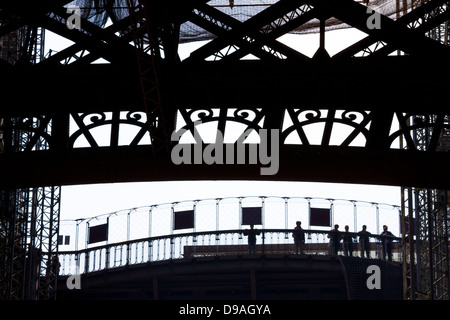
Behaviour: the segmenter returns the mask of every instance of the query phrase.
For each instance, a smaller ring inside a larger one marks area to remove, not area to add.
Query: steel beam
[[[343,61],[331,62],[325,66],[312,62],[295,62],[283,61],[268,63],[261,61],[242,61],[229,64],[218,64],[211,62],[184,64],[171,69],[170,78],[166,80],[163,89],[177,107],[196,108],[230,106],[279,108],[283,107],[314,106],[362,110],[383,110],[387,112],[423,112],[423,106],[427,105],[427,112],[441,113],[449,108],[444,101],[450,82],[445,71],[450,67],[446,61],[428,61],[405,56],[399,57],[388,57],[374,61],[356,58]],[[8,67],[2,68],[3,77],[0,81],[0,86],[5,93],[2,97],[2,105],[15,108],[0,108],[0,116],[13,116],[51,113],[60,111],[81,112],[111,111],[126,108],[137,110],[144,110],[140,93],[139,80],[132,67],[125,65],[104,64],[82,67],[60,66],[47,66],[44,70],[39,67]],[[36,108],[36,97],[41,94],[49,98],[49,103],[43,104]],[[113,91],[109,88],[121,88]],[[400,94],[408,91],[408,95]]]
[[[440,169],[450,162],[450,153],[430,153],[415,151],[395,150],[383,151],[360,148],[323,147],[319,146],[302,147],[296,146],[283,146],[280,152],[279,172],[274,175],[260,175],[261,164],[251,165],[226,164],[220,165],[193,164],[175,165],[168,157],[153,157],[150,147],[139,146],[132,147],[77,149],[67,152],[40,151],[31,153],[0,154],[0,166],[8,169],[2,177],[2,185],[7,186],[71,185],[78,184],[124,182],[186,180],[259,180],[308,181],[391,185],[417,186],[445,189],[449,189],[450,175]],[[429,170],[420,170],[425,164]],[[410,172],[417,172],[413,176]]]

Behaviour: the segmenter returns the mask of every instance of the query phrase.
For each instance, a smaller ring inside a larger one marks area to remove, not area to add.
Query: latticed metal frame
[[[168,138],[166,120],[162,106],[158,69],[158,63],[161,59],[159,32],[155,25],[155,16],[151,16],[152,6],[150,1],[140,0],[127,0],[127,4],[130,16],[131,23],[130,27],[135,47],[137,59],[137,63],[145,111],[147,115],[147,124],[150,136],[152,142],[151,146],[154,153],[158,153],[162,150],[168,151]]]
[[[449,221],[447,191],[441,190],[413,187],[408,188],[402,187],[402,211],[403,247],[404,265],[403,269],[404,277],[404,299],[421,299],[446,300],[450,299],[449,292],[449,263],[448,258],[449,252],[448,247],[449,243],[448,222]],[[449,119],[447,114],[431,115],[417,115],[412,118],[414,123],[418,122],[426,125],[419,128],[415,128],[411,135],[401,140],[402,147],[409,149],[413,148],[422,151],[427,151],[431,149],[443,152],[448,150],[447,140]],[[444,2],[407,24],[410,29],[421,30],[426,30],[425,35],[445,45],[449,45],[448,20],[443,20],[438,17],[449,8],[449,2]],[[411,7],[417,7],[423,5],[426,1],[411,1]],[[425,126],[432,123],[438,124],[435,126]],[[409,125],[409,118],[403,123]],[[402,14],[407,14],[405,9]]]
[[[449,211],[447,195],[447,191],[423,188],[402,188],[402,211],[404,267],[404,298],[409,299],[419,299],[448,300],[449,298],[449,237],[448,223],[449,219]],[[430,146],[433,130],[429,128],[415,129],[413,139],[418,149],[424,151]],[[448,136],[448,129],[443,128],[439,133],[440,137],[439,151],[444,151],[446,147],[445,141]],[[449,119],[446,115],[443,123],[448,123]],[[415,118],[423,120],[420,116]],[[409,226],[408,231],[405,225]],[[407,201],[408,206],[404,206]]]
[[[0,246],[3,257],[0,273],[2,290],[1,299],[19,300],[24,299],[54,299],[56,295],[56,289],[57,269],[52,268],[52,257],[56,257],[58,248],[57,241],[59,221],[60,187],[51,186],[34,188],[2,189],[3,220],[1,225],[3,238]],[[28,152],[49,149],[48,137],[51,133],[51,118],[47,116],[3,119],[3,126],[11,128],[11,134],[3,137],[5,144],[9,144],[14,152]],[[37,64],[43,59],[44,53],[45,32],[43,28],[26,26],[3,37],[3,42],[8,41],[7,51],[2,51],[2,56],[11,63],[30,63]]]

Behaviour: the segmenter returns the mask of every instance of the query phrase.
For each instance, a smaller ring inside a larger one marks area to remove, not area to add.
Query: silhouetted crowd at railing
[[[393,241],[399,241],[400,239],[395,237],[388,229],[387,225],[383,225],[383,231],[379,236],[373,235],[368,231],[366,225],[362,225],[362,230],[356,233],[349,232],[349,226],[345,225],[345,232],[339,231],[339,225],[335,224],[333,229],[328,233],[327,237],[329,240],[329,255],[338,255],[339,251],[343,251],[344,256],[354,256],[353,254],[355,250],[357,238],[359,239],[359,243],[360,257],[371,258],[371,252],[373,244],[381,246],[382,252],[382,259],[392,261],[393,257]],[[295,252],[297,254],[305,254],[305,249],[306,245],[305,238],[305,233],[312,233],[315,231],[304,230],[301,226],[301,221],[297,221],[296,226],[292,232],[292,236],[294,240]],[[254,229],[254,225],[250,225],[250,228],[242,233],[248,237],[248,251],[250,255],[256,253],[256,236],[261,234],[262,231]],[[377,238],[379,243],[371,243],[369,238]]]
[[[76,251],[59,251],[59,258],[61,262],[62,274],[71,274],[74,267],[82,273],[118,267],[127,265],[193,257],[253,254],[307,254],[338,255],[341,251],[344,256],[358,256],[358,250],[361,258],[381,258],[392,261],[393,257],[394,242],[398,242],[397,249],[401,240],[387,230],[387,226],[383,226],[383,232],[379,235],[375,235],[367,231],[365,226],[357,233],[348,231],[348,226],[345,227],[345,231],[339,231],[339,226],[335,225],[332,230],[305,230],[301,228],[301,224],[299,220],[295,229],[256,229],[251,225],[249,229],[241,230],[222,230],[187,233],[181,233],[108,244],[97,246]],[[247,236],[247,244],[242,244],[242,236]],[[401,256],[395,256],[397,261]]]

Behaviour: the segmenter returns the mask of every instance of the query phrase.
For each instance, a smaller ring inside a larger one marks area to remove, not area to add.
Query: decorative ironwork
[[[70,114],[77,127],[70,135],[68,148],[70,149],[79,147],[76,142],[82,137],[86,140],[88,145],[83,145],[84,140],[80,143],[85,147],[96,147],[103,146],[116,147],[122,145],[135,146],[139,144],[150,144],[150,140],[145,141],[145,137],[148,137],[148,128],[146,122],[146,113],[137,111],[116,111],[112,112],[89,113],[77,114]],[[96,140],[94,130],[104,128],[108,131],[106,135],[110,137],[108,142],[104,137]],[[125,143],[120,132],[123,132],[123,136],[128,136]],[[134,127],[134,130],[130,130],[129,127]]]
[[[193,136],[195,133],[195,127],[200,124],[217,123],[216,130],[216,134],[220,134],[227,139],[226,132],[226,128],[231,125],[232,122],[241,124],[242,126],[236,130],[241,134],[251,129],[257,132],[260,129],[264,127],[263,123],[264,121],[265,115],[262,108],[212,108],[208,109],[179,109],[179,113],[181,117],[178,121],[180,125],[177,130],[189,130]],[[239,137],[238,133],[235,138]],[[218,137],[214,136],[214,140]]]
[[[439,139],[443,130],[450,130],[450,124],[444,121],[446,116],[443,114],[436,115],[428,114],[413,114],[396,112],[395,116],[398,122],[399,130],[391,133],[389,137],[390,145],[398,138],[402,137],[406,143],[406,147],[410,150],[427,151],[436,151],[437,149]],[[427,135],[426,140],[414,139],[414,135],[420,130],[425,130]]]
[[[173,11],[155,1],[129,1],[129,15],[115,20],[111,27],[104,28],[82,18],[82,29],[74,31],[67,28],[67,11],[63,6],[71,1],[53,2],[45,6],[31,5],[26,8],[14,7],[14,2],[1,8],[2,64],[6,74],[36,75],[47,67],[58,75],[70,76],[76,62],[89,68],[89,63],[100,57],[110,61],[116,71],[129,65],[123,54],[136,49],[145,107],[136,107],[146,115],[133,111],[116,111],[123,107],[87,106],[79,112],[73,104],[69,109],[44,106],[45,112],[32,109],[24,103],[14,103],[15,96],[4,89],[5,104],[16,108],[2,109],[0,123],[2,161],[25,176],[23,167],[15,166],[15,159],[37,159],[36,154],[61,159],[81,145],[84,138],[88,147],[128,145],[132,147],[142,144],[145,134],[145,123],[150,126],[151,148],[168,148],[169,138],[166,130],[175,116],[176,108],[160,98],[158,66],[161,61],[167,76],[163,78],[166,97],[175,96],[183,85],[172,78],[180,70],[206,70],[211,63],[204,63],[204,59],[222,60],[213,68],[224,66],[251,54],[262,60],[264,67],[287,66],[292,60],[299,71],[296,83],[304,92],[311,88],[322,92],[321,85],[301,86],[310,83],[316,68],[325,70],[318,60],[310,63],[303,55],[276,40],[288,32],[312,31],[307,24],[312,19],[320,21],[321,48],[324,48],[325,23],[336,20],[367,33],[366,37],[329,59],[339,67],[341,57],[357,63],[360,73],[367,65],[367,59],[352,58],[361,53],[381,65],[389,60],[387,55],[399,49],[409,56],[407,60],[396,57],[395,61],[423,62],[421,77],[427,77],[427,62],[436,69],[433,59],[443,63],[448,56],[448,35],[449,1],[434,0],[403,6],[400,16],[400,0],[395,10],[381,12],[382,30],[367,30],[367,6],[352,0],[268,1],[250,4],[259,6],[244,17],[231,13],[243,5],[227,1],[225,7],[206,1],[181,2]],[[357,150],[384,152],[389,156],[407,157],[419,150],[421,157],[445,164],[447,142],[442,137],[449,134],[448,115],[431,111],[417,112],[407,104],[384,107],[381,98],[376,104],[382,111],[368,105],[369,111],[350,111],[341,104],[322,105],[313,103],[305,109],[296,106],[297,101],[285,105],[277,86],[264,86],[269,78],[260,77],[250,88],[258,93],[259,86],[273,90],[269,95],[274,102],[281,96],[280,103],[258,107],[244,110],[236,98],[236,108],[213,107],[202,110],[189,109],[190,103],[179,105],[179,127],[193,131],[197,121],[208,124],[217,123],[217,132],[225,133],[232,123],[238,123],[241,129],[282,128],[282,148],[293,142],[303,145],[297,149],[308,152],[309,145],[351,147],[356,145],[366,147]],[[57,216],[57,195],[55,206],[44,205],[49,214],[39,215],[37,209],[47,197],[43,194],[59,193],[57,186],[46,189],[1,189],[7,219],[2,222],[1,234],[6,235],[2,248],[5,263],[1,281],[8,298],[22,298],[40,288],[24,289],[24,277],[38,276],[27,272],[36,266],[24,261],[24,246],[29,246],[35,231],[50,234],[34,243],[50,241],[58,231],[51,227]],[[417,206],[420,230],[424,245],[418,244],[419,278],[427,280],[417,285],[437,298],[445,296],[445,267],[448,262],[441,236],[447,229],[444,210],[432,204],[440,190],[414,189]],[[181,41],[180,24],[195,23],[217,37],[194,52],[182,63],[177,57],[177,45]],[[76,43],[47,59],[43,59],[44,27]],[[427,79],[420,82],[424,93],[419,95],[425,102],[436,101],[432,86],[445,77],[444,69],[430,86]],[[135,127],[127,142],[121,139],[124,126]],[[107,128],[109,141],[97,140],[96,131]],[[391,152],[397,140],[405,143],[406,150]],[[294,99],[296,86],[283,86]],[[427,173],[421,172],[422,181],[429,184],[436,180],[426,180]],[[7,184],[14,185],[16,177],[10,173]],[[41,218],[47,222],[36,225],[29,220]],[[40,84],[30,81],[31,89],[44,88]],[[244,70],[255,70],[254,65],[242,64]],[[48,284],[40,286],[46,292],[53,280],[49,278]],[[341,136],[334,136],[337,128],[345,129]],[[399,172],[404,164],[400,159],[395,166]],[[200,103],[201,107],[215,105],[213,98],[208,104]],[[399,126],[389,133],[391,121]],[[253,98],[243,91],[247,104]],[[389,76],[385,73],[376,79],[384,80]],[[399,81],[405,81],[409,75],[402,74]],[[408,168],[419,165],[413,159]],[[221,83],[231,83],[234,79],[228,78]],[[30,177],[20,178],[25,185]],[[269,80],[274,84],[279,78],[273,77]],[[42,160],[38,163],[44,168],[46,159]],[[352,148],[337,149],[346,153]],[[221,71],[216,74],[236,75]],[[271,65],[272,60],[280,65]],[[120,74],[128,78],[129,73]],[[169,162],[168,157],[161,160]]]
[[[1,254],[4,259],[0,268],[0,283],[2,287],[1,297],[5,299],[17,300],[22,299],[54,299],[56,295],[56,281],[58,272],[47,272],[47,268],[58,250],[55,240],[58,236],[59,218],[60,188],[55,186],[14,189],[1,189],[0,205],[2,214],[0,227],[2,239],[0,245]],[[52,134],[52,121],[51,116],[43,116],[17,117],[2,119],[1,124],[3,143],[2,151],[9,152],[27,152],[49,150],[51,146]],[[17,38],[24,31],[24,39],[15,45],[21,48],[19,52],[11,51],[6,52],[7,60],[31,64],[36,64],[43,60],[45,32],[42,28],[27,26],[9,36]],[[46,251],[48,256],[42,256],[42,251]]]
[[[324,146],[332,145],[338,145],[347,147],[351,145],[358,136],[362,135],[366,141],[369,135],[369,127],[371,120],[370,112],[366,112],[347,110],[301,109],[287,109],[287,114],[288,118],[292,124],[283,129],[281,137],[285,144],[292,138],[291,134],[296,134],[299,139],[299,143],[305,146],[312,145],[311,140],[314,138],[322,137],[321,142],[316,144]],[[333,127],[337,127],[338,124],[344,125],[350,129],[350,133],[345,137],[340,137],[339,141],[334,139],[331,143],[331,138]],[[323,127],[310,136],[306,132],[307,126],[311,126],[320,123]]]

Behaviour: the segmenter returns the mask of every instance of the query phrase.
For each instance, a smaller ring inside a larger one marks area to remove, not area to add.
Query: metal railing
[[[399,206],[370,202],[339,199],[300,197],[250,196],[210,199],[190,200],[152,205],[133,208],[87,218],[61,220],[59,231],[60,242],[59,251],[78,250],[88,248],[93,245],[100,245],[151,237],[163,236],[180,232],[199,232],[217,230],[228,230],[245,228],[243,221],[245,208],[251,207],[260,209],[261,223],[254,227],[263,228],[285,228],[294,227],[297,221],[301,221],[304,229],[316,229],[325,228],[313,222],[313,210],[320,208],[329,210],[329,225],[338,224],[342,226],[349,225],[349,231],[356,232],[365,224],[373,234],[380,234],[382,230],[381,226],[387,225],[392,232],[397,235],[401,234],[400,223],[401,212]],[[188,228],[175,228],[175,222],[180,211],[193,211],[194,224]],[[102,224],[107,230],[105,241],[92,242],[90,238],[91,230]]]
[[[249,255],[249,247],[244,229],[228,230],[201,232],[173,234],[116,243],[75,251],[60,251],[58,255],[60,265],[59,270],[60,275],[82,274],[130,265],[149,263],[174,259],[186,259],[194,257],[233,255]],[[298,252],[292,235],[293,229],[254,229],[260,234],[256,235],[257,241],[252,254],[266,255],[271,254],[293,254]],[[314,230],[304,230],[305,241],[298,253],[320,255],[332,255],[329,236],[332,231]],[[370,235],[370,258],[384,259],[384,251],[389,248],[384,244],[386,239],[379,235]],[[342,235],[354,236],[352,243],[353,249],[352,257],[361,257],[361,248],[358,234],[339,232],[340,242],[338,254],[343,256],[347,244],[343,242]],[[389,237],[392,256],[392,261],[401,261],[401,238],[395,237]]]

